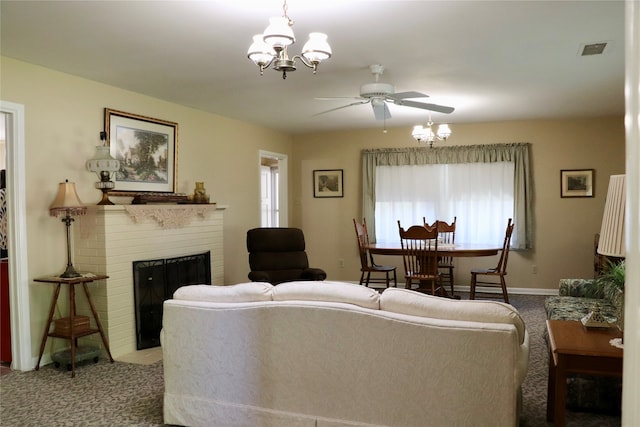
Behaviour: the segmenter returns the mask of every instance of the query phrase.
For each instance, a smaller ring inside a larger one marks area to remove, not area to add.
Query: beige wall
[[[224,216],[225,284],[247,280],[248,266],[245,243],[245,230],[260,225],[259,182],[259,149],[290,155],[292,144],[291,136],[249,124],[185,107],[7,58],[2,56],[0,98],[6,101],[25,105],[26,206],[29,278],[61,272],[66,264],[65,229],[60,220],[49,217],[48,208],[57,190],[57,183],[68,179],[75,182],[81,200],[88,204],[99,202],[101,193],[93,187],[98,177],[85,170],[85,162],[94,155],[99,133],[103,128],[103,109],[107,107],[179,123],[177,191],[192,194],[195,181],[203,181],[212,201],[227,206]],[[32,350],[37,353],[53,289],[47,285],[29,283],[32,321]]]
[[[55,194],[58,182],[68,179],[75,182],[81,199],[87,203],[97,202],[101,196],[93,186],[97,178],[85,170],[85,161],[93,156],[99,132],[103,127],[103,109],[107,107],[179,123],[177,191],[192,194],[195,181],[204,181],[212,201],[228,206],[224,220],[225,284],[245,281],[248,268],[245,240],[246,230],[260,224],[258,149],[289,155],[290,225],[304,228],[311,264],[327,269],[329,279],[356,281],[360,275],[352,219],[361,215],[360,206],[361,181],[360,150],[366,148],[415,146],[409,127],[390,128],[385,135],[381,129],[291,136],[253,125],[185,107],[7,58],[2,56],[0,99],[25,105],[27,240],[30,278],[55,273],[66,264],[64,228],[60,221],[48,216],[48,207]],[[448,144],[483,144],[513,142],[531,142],[535,190],[534,199],[536,231],[536,249],[522,253],[514,253],[510,259],[509,285],[513,287],[555,289],[560,277],[589,277],[592,273],[592,239],[599,228],[609,175],[624,172],[624,129],[622,116],[597,119],[460,124],[452,125],[453,135]],[[560,199],[559,194],[559,170],[576,168],[596,168],[596,198]],[[314,199],[312,193],[312,170],[344,168],[345,196],[340,199]],[[33,352],[37,351],[52,291],[47,285],[30,283]],[[491,259],[461,261],[458,266],[457,284],[466,284],[468,271],[473,263],[494,263]],[[538,274],[531,274],[532,265],[537,265]],[[388,259],[399,265],[400,259]],[[345,268],[340,268],[340,260],[344,260]]]
[[[624,152],[625,142],[623,116],[593,119],[518,121],[487,123],[451,124],[453,134],[446,145],[528,142],[532,144],[531,148],[534,189],[535,248],[529,251],[515,252],[510,255],[508,283],[510,287],[557,289],[558,279],[568,277],[591,277],[593,273],[593,235],[599,231],[609,178],[611,174],[624,173]],[[294,204],[292,217],[304,228],[312,264],[325,267],[331,280],[353,280],[359,278],[359,264],[352,220],[361,216],[361,191],[362,185],[360,151],[365,148],[416,147],[409,127],[389,129],[386,135],[381,129],[302,135],[294,136],[295,176],[301,179],[296,179],[293,191]],[[595,169],[595,198],[560,198],[560,169]],[[314,169],[344,169],[344,199],[313,199],[311,175]],[[470,278],[469,271],[471,267],[494,266],[496,260],[475,258],[457,260],[456,285],[468,285]],[[401,260],[387,257],[379,261],[401,266]],[[533,266],[537,266],[537,274],[532,274]],[[344,268],[340,268],[340,260],[344,260]]]

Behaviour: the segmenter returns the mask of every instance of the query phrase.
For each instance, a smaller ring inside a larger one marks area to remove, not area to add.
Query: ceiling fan
[[[370,103],[376,120],[385,120],[391,118],[387,103],[389,102],[396,105],[416,108],[448,114],[454,111],[453,107],[415,101],[411,100],[413,98],[425,98],[429,95],[414,91],[395,93],[395,89],[392,84],[380,82],[380,77],[383,73],[384,69],[383,65],[379,64],[374,64],[369,67],[371,72],[375,78],[375,82],[361,85],[360,90],[360,95],[356,97],[341,97],[315,98],[319,100],[354,99],[358,101],[349,104],[321,112],[317,114],[323,114],[352,106]]]

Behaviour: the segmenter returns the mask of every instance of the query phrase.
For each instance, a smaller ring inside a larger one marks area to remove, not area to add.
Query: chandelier
[[[426,127],[421,125],[415,125],[412,131],[412,136],[416,141],[421,142],[428,143],[431,148],[433,147],[433,143],[437,141],[446,141],[449,136],[451,135],[451,131],[448,124],[440,124],[435,134],[432,129],[433,123],[429,117]]]
[[[262,76],[264,70],[273,64],[273,69],[281,73],[285,80],[288,72],[296,71],[296,60],[298,59],[306,66],[313,69],[313,73],[316,74],[318,64],[324,60],[330,58],[332,54],[331,48],[328,43],[326,34],[315,32],[309,33],[309,39],[303,47],[302,54],[289,58],[286,48],[296,42],[292,27],[294,22],[287,14],[288,7],[286,0],[283,4],[283,16],[270,18],[270,23],[263,33],[253,36],[253,42],[249,48],[247,55],[259,68]]]

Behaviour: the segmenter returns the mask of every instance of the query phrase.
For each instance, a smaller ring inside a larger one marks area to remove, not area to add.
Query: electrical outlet
[[[533,265],[532,268],[532,274],[537,274],[538,270],[537,265]]]
[[[345,266],[344,259],[339,259],[339,266],[340,268],[344,268]]]

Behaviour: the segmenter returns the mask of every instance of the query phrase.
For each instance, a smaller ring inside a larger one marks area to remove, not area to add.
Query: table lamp
[[[597,251],[599,254],[614,258],[614,263],[619,263],[626,257],[625,244],[625,219],[626,197],[626,186],[625,175],[611,175],[605,205],[598,246]],[[623,293],[617,315],[617,325],[620,331],[624,332],[624,293]],[[618,340],[613,340],[612,345],[617,346],[622,343],[622,339]],[[618,267],[623,269],[624,265],[618,265]],[[625,284],[621,284],[623,292]]]
[[[119,170],[121,163],[110,155],[110,148],[106,143],[106,132],[102,131],[100,134],[101,145],[96,147],[96,153],[93,158],[87,161],[86,166],[90,172],[95,172],[101,180],[95,183],[95,187],[102,191],[102,198],[98,205],[113,205],[113,202],[110,201],[107,193],[115,187],[115,183],[111,181],[111,175]]]
[[[71,183],[67,180],[64,182],[59,184],[58,192],[49,209],[51,216],[57,217],[63,214],[62,221],[66,226],[67,250],[67,266],[65,272],[58,277],[65,278],[72,278],[82,276],[74,269],[71,260],[70,226],[74,220],[72,216],[85,215],[87,208],[80,200],[76,192],[75,183]]]

